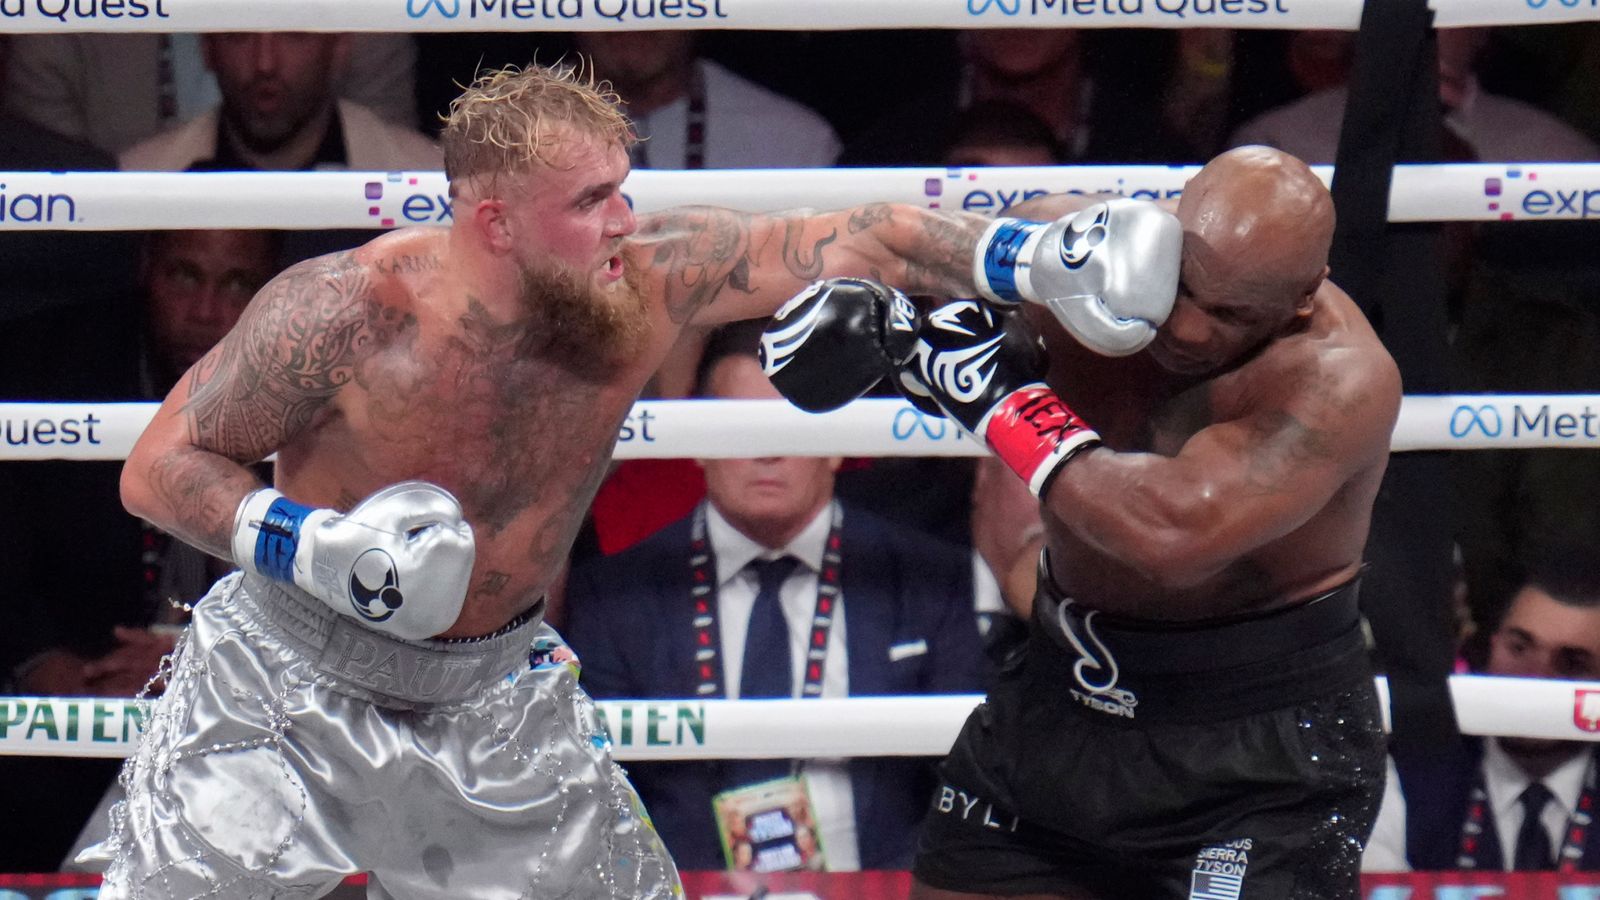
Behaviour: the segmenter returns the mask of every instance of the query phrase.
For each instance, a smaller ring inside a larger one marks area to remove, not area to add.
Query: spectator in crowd
[[[0,230],[0,270],[5,271],[5,289],[0,294],[0,322],[8,322],[55,305],[80,302],[110,306],[114,298],[127,293],[133,283],[134,247],[125,236],[110,232],[33,230]],[[94,148],[9,113],[0,113],[0,171],[102,170],[114,168],[114,160]],[[8,189],[0,191],[0,215],[12,220],[44,219],[69,214],[71,207],[31,191],[14,181]],[[7,59],[18,37],[0,34],[0,98],[12,89],[6,79]],[[0,367],[0,390],[13,390],[24,373],[10,363]]]
[[[950,144],[945,153],[944,164],[957,167],[980,166],[1046,166],[1059,164],[1066,155],[1055,136],[1044,122],[1024,107],[1010,103],[998,102],[972,107],[960,113],[954,123]]]
[[[294,170],[317,169],[390,170],[442,168],[442,156],[434,143],[412,128],[392,124],[367,107],[336,97],[334,83],[348,56],[350,35],[326,33],[236,32],[202,35],[203,56],[220,89],[220,103],[192,119],[137,144],[120,154],[121,167],[126,170],[178,171],[190,168],[221,170]]]
[[[1392,775],[1363,864],[1365,871],[1443,870],[1447,869],[1548,870],[1567,865],[1586,871],[1600,870],[1600,831],[1587,823],[1600,792],[1596,787],[1600,743],[1528,738],[1465,738],[1455,751],[1396,755]],[[1555,551],[1533,565],[1491,637],[1485,675],[1600,681],[1600,563],[1593,547]],[[1575,723],[1586,730],[1600,730],[1600,694],[1588,699],[1580,692],[1575,709]]]
[[[115,156],[139,142],[200,115],[220,101],[217,85],[202,56],[203,37],[195,33],[118,33],[42,34],[18,35],[10,68],[10,87],[0,99],[6,110]],[[332,75],[334,91],[341,97],[373,110],[390,122],[410,126],[416,122],[415,79],[416,49],[412,35],[374,33],[349,36],[349,65]]]
[[[830,125],[814,111],[745,79],[697,53],[697,35],[691,31],[582,32],[575,37],[577,48],[591,59],[596,75],[610,81],[621,98],[641,140],[633,147],[633,167],[668,169],[807,167],[831,166],[841,147]]]
[[[866,129],[849,143],[839,161],[846,165],[938,165],[953,144],[960,113],[986,105],[1007,104],[1023,107],[1044,124],[1062,152],[1062,162],[1188,162],[1194,154],[1164,126],[1154,98],[1121,97],[1104,90],[1086,64],[1085,34],[1077,29],[975,29],[961,34],[961,64],[957,78],[948,84],[940,84],[880,118],[878,126]]]
[[[9,549],[7,628],[0,631],[0,691],[30,695],[132,696],[148,685],[173,643],[184,613],[176,604],[195,599],[229,567],[125,514],[118,495],[120,463],[73,460],[0,463],[0,495],[6,498],[7,515],[0,518],[0,543]],[[230,329],[250,297],[277,269],[279,236],[271,231],[213,231],[152,232],[141,256],[142,304],[94,300],[67,305],[21,319],[0,333],[0,357],[15,367],[4,398],[61,401],[159,400],[185,370]],[[105,822],[89,814],[116,773],[116,761],[0,757],[0,779],[8,783],[8,826],[0,827],[0,871],[54,871],[85,821]],[[75,416],[80,441],[91,427]]]
[[[703,460],[708,500],[691,514],[626,552],[579,567],[568,581],[567,635],[583,663],[582,683],[594,697],[752,698],[976,692],[982,689],[982,659],[973,612],[971,565],[967,554],[914,532],[894,527],[833,498],[834,458],[783,457],[746,460]],[[887,869],[907,866],[932,785],[930,760],[863,758],[851,760],[778,760],[635,764],[629,772],[676,862],[686,870],[724,867],[712,797],[773,779],[805,775],[828,870]],[[760,322],[717,332],[704,358],[701,395],[722,398],[779,399],[755,356]],[[805,649],[826,647],[819,657]]]
[[[11,607],[28,625],[11,633],[15,645],[2,659],[15,687],[30,694],[131,696],[155,673],[155,662],[171,648],[171,635],[123,625],[171,618],[172,603],[195,599],[227,568],[123,514],[117,490],[118,464],[63,460],[0,467],[0,477],[15,482],[11,509],[37,509],[24,517],[34,523],[12,577],[22,599]],[[35,399],[93,401],[157,400],[230,329],[256,290],[277,270],[279,237],[266,231],[211,230],[154,232],[147,237],[141,261],[142,315],[133,321],[87,305],[69,306],[20,321],[0,339],[0,353],[21,367],[20,383],[7,395]],[[83,517],[107,510],[97,526],[85,527]]]
[[[1525,103],[1483,91],[1474,72],[1489,32],[1483,29],[1465,29],[1441,29],[1438,33],[1439,98],[1445,110],[1445,125],[1471,156],[1480,161],[1592,161],[1600,158],[1600,151],[1591,140],[1550,114]],[[1343,84],[1317,91],[1278,109],[1269,110],[1241,126],[1231,138],[1230,145],[1263,144],[1285,150],[1312,164],[1333,164],[1349,89]]]

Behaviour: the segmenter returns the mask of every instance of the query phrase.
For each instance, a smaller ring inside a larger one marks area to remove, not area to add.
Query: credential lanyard
[[[695,510],[691,527],[690,560],[697,697],[726,697],[721,661],[720,631],[717,625],[718,594],[715,557],[707,536],[706,505],[703,501]],[[840,595],[840,560],[842,508],[835,502],[818,580],[818,591],[806,647],[801,697],[821,697],[829,638]]]
[[[698,170],[705,168],[705,145],[707,129],[705,89],[701,65],[697,62],[692,65],[686,89],[687,106],[685,120],[684,158],[683,169]],[[634,145],[634,165],[641,168],[650,168],[647,140]]]
[[[1569,815],[1560,850],[1555,862],[1557,872],[1574,873],[1582,870],[1587,832],[1595,812],[1595,804],[1600,795],[1594,758],[1591,754],[1577,806]],[[1499,861],[1491,861],[1487,867],[1479,857],[1489,814],[1489,801],[1481,767],[1469,796],[1468,811],[1461,829],[1457,864],[1460,869],[1498,868]]]

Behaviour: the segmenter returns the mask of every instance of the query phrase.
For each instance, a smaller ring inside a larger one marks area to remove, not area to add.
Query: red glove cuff
[[[1011,393],[988,413],[977,429],[999,458],[1021,477],[1037,497],[1043,497],[1055,472],[1078,451],[1100,442],[1099,435],[1091,429],[1049,388],[1041,383],[1034,383]]]

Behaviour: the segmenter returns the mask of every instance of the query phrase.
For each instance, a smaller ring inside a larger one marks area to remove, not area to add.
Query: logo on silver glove
[[[765,331],[761,337],[759,353],[765,374],[770,377],[780,371],[791,362],[796,351],[804,344],[816,327],[824,305],[820,301],[815,303],[798,318],[791,322],[785,322],[781,328]],[[784,305],[774,317],[774,323],[781,322],[806,303],[816,299],[824,288],[823,282],[816,282],[798,294]]]
[[[966,348],[936,352],[925,340],[919,340],[914,351],[923,380],[930,385],[936,385],[943,393],[959,403],[972,403],[985,393],[996,370],[990,363],[999,350],[1004,334],[997,334],[988,340]],[[951,302],[931,312],[928,318],[933,327],[944,331],[976,336],[974,332],[960,322],[962,312],[977,312],[991,328],[994,323],[986,307],[970,300]]]
[[[1104,242],[1109,234],[1108,222],[1110,209],[1102,202],[1084,211],[1067,223],[1061,242],[1060,256],[1064,264],[1070,269],[1076,270],[1088,262],[1094,249]]]
[[[371,548],[358,557],[351,571],[349,582],[349,594],[354,608],[360,617],[371,622],[383,622],[391,618],[403,603],[403,596],[398,586],[397,570],[394,562],[387,552],[378,548]]]

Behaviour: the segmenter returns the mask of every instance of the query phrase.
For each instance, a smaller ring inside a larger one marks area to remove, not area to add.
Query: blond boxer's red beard
[[[622,278],[601,287],[592,276],[560,263],[554,263],[547,269],[526,268],[521,271],[520,290],[522,303],[532,319],[532,332],[540,335],[543,353],[569,369],[585,377],[602,377],[636,352],[646,331],[647,307],[634,270],[625,266]]]

